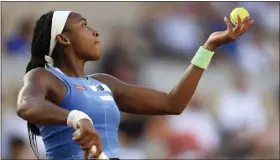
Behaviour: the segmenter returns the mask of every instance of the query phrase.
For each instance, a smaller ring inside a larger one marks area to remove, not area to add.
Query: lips
[[[96,39],[95,44],[100,44],[100,42],[101,41],[97,40]]]

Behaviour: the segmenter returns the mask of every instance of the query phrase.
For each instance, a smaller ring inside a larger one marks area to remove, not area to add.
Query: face
[[[69,46],[76,54],[79,58],[86,60],[97,60],[100,58],[101,54],[101,47],[100,42],[98,38],[98,33],[87,25],[87,20],[83,17],[80,14],[71,12],[67,20],[65,27],[66,32],[62,34],[65,35],[65,40],[66,38],[68,42],[70,42]]]

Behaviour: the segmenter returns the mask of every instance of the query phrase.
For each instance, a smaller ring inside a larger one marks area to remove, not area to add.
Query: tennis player
[[[170,92],[166,93],[143,87],[127,84],[109,75],[101,74],[85,75],[84,70],[84,66],[87,61],[97,61],[101,55],[100,41],[98,39],[98,32],[87,25],[87,20],[78,13],[67,11],[57,11],[44,14],[36,23],[32,40],[31,55],[31,59],[26,68],[26,74],[24,78],[24,85],[18,96],[17,114],[28,123],[32,148],[36,151],[36,135],[42,136],[48,159],[79,159],[98,158],[103,154],[110,158],[120,158],[118,138],[118,128],[120,121],[120,111],[133,114],[150,115],[178,115],[183,112],[195,91],[203,72],[207,69],[216,48],[224,44],[234,41],[248,30],[254,21],[247,18],[243,24],[238,17],[238,23],[234,28],[226,17],[224,20],[227,26],[226,30],[211,34],[205,44],[199,48],[180,81],[174,87]],[[78,129],[79,133],[74,131]]]

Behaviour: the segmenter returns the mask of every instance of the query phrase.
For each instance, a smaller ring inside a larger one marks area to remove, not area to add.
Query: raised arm
[[[92,75],[92,77],[106,84],[112,90],[114,98],[120,110],[127,113],[147,115],[157,115],[176,114],[180,114],[184,109],[191,98],[195,90],[199,80],[203,72],[203,69],[198,68],[192,65],[187,69],[187,70],[180,82],[168,93],[162,92],[152,89],[134,85],[127,84],[112,76],[105,74],[98,74]]]
[[[188,67],[180,81],[173,88],[169,93],[166,93],[147,88],[126,84],[119,80],[109,75],[101,74],[92,75],[92,77],[101,81],[109,86],[113,92],[113,96],[121,111],[134,114],[154,115],[175,114],[180,114],[185,108],[189,102],[193,95],[196,89],[200,79],[204,70],[200,67],[196,67],[202,65],[194,65],[192,64]],[[219,46],[230,42],[235,40],[249,29],[253,22],[251,19],[251,21],[247,18],[242,25],[240,18],[238,18],[238,23],[234,29],[230,22],[225,17],[225,21],[227,25],[227,30],[220,32],[216,32],[210,35],[203,47],[206,51],[210,52],[215,50]]]

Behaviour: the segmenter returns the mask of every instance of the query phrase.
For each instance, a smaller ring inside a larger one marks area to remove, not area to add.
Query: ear
[[[70,45],[70,40],[67,36],[62,34],[58,34],[56,37],[58,43],[62,45],[66,46]]]

